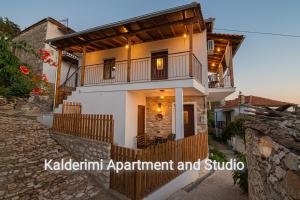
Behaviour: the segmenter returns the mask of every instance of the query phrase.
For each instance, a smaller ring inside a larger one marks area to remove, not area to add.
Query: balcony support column
[[[224,75],[223,66],[221,62],[219,65],[219,70],[220,82],[220,86],[223,87],[224,87]]]
[[[130,82],[131,68],[131,41],[132,40],[128,39],[128,43],[127,54],[127,82]]]
[[[58,58],[57,67],[56,76],[55,91],[55,101],[54,103],[55,107],[58,107],[59,103],[59,89],[60,85],[61,73],[62,57],[62,49],[59,49],[58,52]]]
[[[189,24],[189,29],[188,27],[189,31],[189,76],[192,77],[193,77],[193,24]]]
[[[81,81],[81,86],[84,86],[85,80],[85,75],[86,61],[86,46],[83,46],[82,49],[82,66]]]
[[[184,130],[183,113],[183,88],[175,88],[175,128],[176,140],[183,138],[184,138]]]
[[[229,46],[229,55],[230,53],[229,58],[229,62],[230,76],[231,86],[234,87],[234,80],[233,67],[232,52],[232,45],[230,42],[228,48]]]

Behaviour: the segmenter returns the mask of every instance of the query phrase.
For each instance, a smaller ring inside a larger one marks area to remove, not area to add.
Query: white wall
[[[114,141],[115,143],[121,146],[125,146],[125,130],[126,104],[126,91],[102,92],[81,92],[75,91],[72,95],[68,97],[67,101],[78,102],[82,103],[82,114],[112,114],[114,118],[114,134],[115,132]]]
[[[131,55],[132,59],[150,57],[152,52],[163,50],[168,50],[169,54],[186,51],[190,50],[189,49],[189,37],[185,38],[183,36],[179,37],[161,40],[132,45],[132,51]],[[203,33],[198,33],[193,35],[193,51],[195,55],[199,60],[202,64],[202,79],[206,88],[207,88],[207,52],[206,31],[201,32]],[[122,47],[117,48],[87,53],[86,61],[87,65],[90,65],[103,63],[103,59],[114,58],[118,61],[127,60],[127,48]],[[172,70],[169,70],[169,76],[171,76]],[[134,68],[134,63],[132,67]]]
[[[146,98],[144,94],[141,94],[133,92],[127,92],[126,99],[126,115],[125,120],[126,120],[125,124],[126,129],[125,134],[126,135],[125,140],[125,146],[128,147],[132,148],[136,148],[136,138],[137,132],[138,112],[138,105],[146,105]]]
[[[56,79],[56,73],[57,67],[51,66],[47,63],[43,63],[43,75],[44,73],[47,77],[49,82],[51,83],[55,83]],[[58,27],[50,22],[48,22],[47,27],[46,39],[48,39],[58,37],[64,35],[64,33],[59,30]],[[61,76],[60,83],[63,83],[66,79],[66,77],[69,67],[70,64],[67,62],[62,62],[61,71]],[[45,49],[50,52],[51,56],[51,59],[57,63],[58,58],[58,54],[57,50],[52,47],[48,44],[45,44]],[[75,67],[70,70],[70,75],[75,71]]]

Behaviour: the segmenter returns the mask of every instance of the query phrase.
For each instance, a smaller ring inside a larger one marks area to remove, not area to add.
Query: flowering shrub
[[[56,66],[55,62],[50,58],[50,53],[45,50],[39,50],[38,53],[31,48],[23,42],[17,43],[13,42],[6,37],[0,37],[0,95],[7,96],[7,97],[11,96],[26,97],[31,93],[41,95],[46,95],[50,94],[51,86],[47,79],[46,75],[41,75],[33,74],[31,69],[27,64],[21,63],[19,59],[12,53],[11,49],[16,48],[24,50],[26,52],[30,53],[42,61],[48,63],[52,66]]]

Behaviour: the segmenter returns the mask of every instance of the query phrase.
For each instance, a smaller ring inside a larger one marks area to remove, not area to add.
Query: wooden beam
[[[128,42],[127,57],[127,82],[130,82],[131,68],[131,41],[129,38]]]
[[[220,77],[220,86],[223,87],[224,87],[224,76],[223,78],[224,73],[223,70],[223,66],[221,62],[218,67],[219,69],[218,70]]]
[[[86,46],[83,46],[82,61],[82,66],[81,81],[81,86],[84,86],[85,80],[85,74],[86,60]]]
[[[56,85],[55,103],[55,107],[58,107],[59,103],[59,98],[60,90],[59,92],[60,86],[61,71],[62,59],[62,49],[59,49],[58,52],[58,56],[57,71],[56,82],[55,87]]]
[[[193,68],[192,64],[193,58],[193,24],[189,24],[189,76],[192,77],[193,75]]]
[[[231,86],[234,87],[234,78],[233,69],[233,65],[232,54],[233,56],[232,51],[232,45],[233,44],[229,43],[229,52],[230,56],[229,60],[230,58],[229,62],[230,74]]]
[[[79,44],[73,45],[74,44],[67,46],[69,45],[63,46],[65,47],[69,47],[81,45],[85,45],[94,42],[101,42],[101,41],[117,37],[122,36],[127,37],[133,34],[138,33],[156,30],[156,29],[161,28],[167,27],[172,25],[183,24],[189,24],[197,22],[195,18],[188,18],[188,19],[173,21],[175,22],[165,23],[160,25],[156,25],[152,27],[147,28],[135,31],[134,31],[127,33],[119,33],[109,36],[104,37],[99,39],[92,39],[88,41],[82,42],[77,43]],[[53,45],[55,45],[55,42],[53,42]],[[60,46],[58,45],[57,45],[58,47]]]

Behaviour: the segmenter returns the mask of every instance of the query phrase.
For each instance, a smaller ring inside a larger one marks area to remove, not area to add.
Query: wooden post
[[[135,183],[134,198],[135,200],[139,200],[142,199],[141,188],[142,183],[141,176],[141,172],[139,170],[135,170]],[[137,150],[136,153],[136,160],[141,160],[141,156],[140,151]]]
[[[232,45],[230,42],[228,48],[229,46],[229,52],[230,56],[229,59],[230,59],[229,61],[230,75],[231,86],[234,87],[234,80],[233,67],[232,52]]]
[[[189,24],[189,76],[192,77],[193,75],[193,68],[192,64],[193,58],[193,24]]]
[[[223,75],[224,77],[223,67],[222,63],[219,64],[219,68],[220,82],[220,86],[223,87],[224,87],[224,79]]]
[[[82,66],[81,81],[81,86],[84,86],[85,80],[85,74],[86,60],[86,46],[83,46],[82,51]]]
[[[55,91],[56,91],[55,98],[55,107],[58,107],[59,103],[59,97],[60,93],[59,89],[60,85],[61,69],[62,59],[62,49],[59,49],[58,52],[58,56],[57,71],[56,81],[55,88],[56,86]]]
[[[131,66],[131,41],[132,40],[128,39],[128,43],[127,56],[127,82],[130,82]]]

